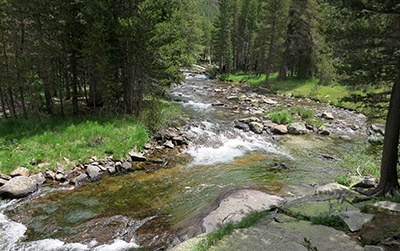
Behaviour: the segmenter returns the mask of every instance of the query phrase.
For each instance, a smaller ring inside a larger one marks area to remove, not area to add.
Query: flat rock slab
[[[341,212],[339,215],[343,221],[347,224],[350,229],[351,232],[355,232],[361,230],[364,225],[364,224],[368,223],[373,219],[374,215],[372,214],[362,213],[353,211],[349,211],[347,212]]]
[[[391,211],[400,212],[400,204],[398,203],[391,202],[387,201],[381,201],[376,203],[370,204],[368,204],[377,207],[383,208]]]
[[[355,251],[364,249],[343,232],[321,225],[315,225],[306,221],[291,221],[280,223],[272,220],[270,224],[265,225],[236,230],[230,235],[226,236],[213,247],[209,250],[220,251],[236,250],[247,251],[261,250],[276,251],[303,251],[311,250],[306,247],[305,238],[310,241],[311,248],[316,248],[321,251],[328,250]]]
[[[284,199],[278,196],[270,195],[266,193],[256,190],[238,190],[228,196],[221,201],[218,208],[212,212],[204,218],[202,226],[206,232],[214,231],[218,229],[218,227],[225,224],[229,222],[238,222],[244,217],[251,212],[256,211],[261,211],[270,210],[277,207],[279,205],[284,202]]]

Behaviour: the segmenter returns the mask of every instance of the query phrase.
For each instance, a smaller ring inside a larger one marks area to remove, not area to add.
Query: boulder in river
[[[329,120],[333,120],[334,119],[334,115],[333,117],[332,113],[328,112],[323,112],[323,115],[322,113],[321,117],[326,119]]]
[[[286,126],[284,125],[276,125],[272,127],[271,128],[271,132],[277,134],[287,134],[288,132],[288,130]]]
[[[30,178],[32,178],[39,186],[46,182],[46,179],[43,173],[36,173],[38,174],[31,175]]]
[[[301,134],[305,134],[307,133],[307,129],[305,125],[303,123],[297,122],[298,123],[293,123],[289,124],[288,129],[288,133],[291,134],[299,135]]]
[[[324,125],[323,125],[319,127],[317,132],[319,133],[317,134],[326,135],[330,135],[330,132],[328,128]]]
[[[249,124],[250,130],[254,132],[254,133],[261,134],[262,134],[263,130],[263,124],[256,122],[250,122]]]
[[[1,187],[0,188],[0,195],[4,198],[21,198],[26,196],[38,190],[38,186],[36,182],[36,181],[29,177],[23,176],[16,176]]]
[[[94,180],[98,178],[101,174],[100,172],[100,168],[97,166],[93,165],[89,165],[86,170],[87,174],[90,178],[90,179]]]

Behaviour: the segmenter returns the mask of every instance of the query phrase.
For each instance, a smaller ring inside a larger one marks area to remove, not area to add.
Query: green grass
[[[211,233],[207,235],[206,239],[202,241],[195,245],[194,250],[195,251],[204,251],[209,250],[210,247],[214,245],[225,236],[231,234],[235,229],[239,229],[246,228],[253,226],[261,219],[267,215],[271,214],[270,213],[269,211],[259,211],[261,212],[257,212],[251,213],[241,220],[240,222],[236,223],[229,223],[223,227],[216,231],[212,232]]]
[[[40,122],[36,122],[20,119],[9,119],[0,121],[0,172],[9,173],[19,166],[25,166],[33,172],[38,172],[38,163],[51,163],[42,169],[55,168],[55,162],[68,163],[67,159],[76,164],[80,162],[85,163],[93,156],[103,158],[112,155],[114,159],[124,159],[129,150],[142,148],[149,138],[149,133],[160,129],[167,124],[173,122],[180,111],[177,107],[166,102],[157,100],[147,101],[145,109],[140,118],[129,116],[118,116],[112,115],[77,117],[60,117],[48,118]]]
[[[291,112],[285,108],[281,107],[276,107],[269,115],[269,117],[271,121],[277,124],[286,124],[294,122],[294,121],[291,116]]]
[[[351,109],[355,109],[359,107],[357,104],[347,101],[342,101],[343,98],[351,94],[356,94],[363,95],[367,92],[378,92],[382,90],[372,88],[360,90],[352,89],[346,86],[341,85],[335,82],[332,82],[328,84],[321,84],[318,79],[297,79],[296,77],[288,76],[286,81],[282,81],[278,79],[278,74],[277,73],[270,75],[269,84],[274,92],[283,94],[290,93],[299,97],[307,97],[312,99],[319,100],[325,103],[329,103],[336,106],[340,106]],[[240,73],[235,74],[223,74],[218,76],[219,79],[223,81],[231,81],[239,83],[245,83],[252,86],[260,86],[262,87],[265,81],[265,75],[259,75]]]

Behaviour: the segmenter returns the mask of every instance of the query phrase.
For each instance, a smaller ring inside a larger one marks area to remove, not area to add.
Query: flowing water
[[[170,159],[169,168],[148,173],[138,172],[113,175],[103,175],[101,179],[78,188],[45,186],[38,192],[27,198],[16,200],[3,200],[0,205],[0,250],[155,250],[162,248],[178,234],[187,232],[193,224],[197,224],[206,211],[212,210],[217,198],[231,189],[249,187],[286,197],[302,195],[313,191],[313,184],[324,184],[332,181],[335,176],[343,172],[336,167],[333,162],[325,160],[320,156],[327,154],[340,157],[343,152],[347,152],[359,144],[365,143],[365,137],[348,130],[341,133],[351,133],[353,141],[343,141],[335,137],[325,137],[315,134],[299,136],[285,136],[281,141],[275,141],[272,136],[265,134],[260,135],[233,128],[233,120],[243,115],[236,113],[231,109],[212,106],[217,100],[223,100],[222,95],[210,95],[218,89],[230,88],[230,85],[209,81],[201,75],[188,79],[184,85],[173,87],[171,95],[181,105],[191,121],[183,129],[191,140],[187,148],[182,152],[177,151]],[[275,162],[284,163],[295,168],[289,170],[274,169]],[[314,102],[306,101],[301,105],[310,107],[321,105]],[[280,102],[286,102],[285,97],[268,95]]]

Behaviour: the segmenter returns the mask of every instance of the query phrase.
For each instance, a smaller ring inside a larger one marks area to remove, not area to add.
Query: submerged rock
[[[38,186],[36,182],[36,181],[29,177],[23,176],[17,176],[12,179],[0,188],[0,195],[4,198],[21,198],[26,196],[38,190]]]

